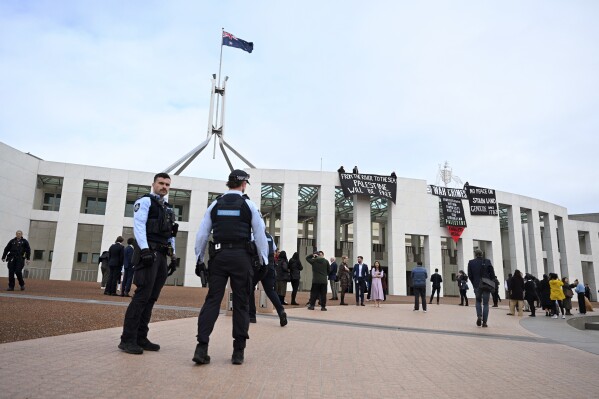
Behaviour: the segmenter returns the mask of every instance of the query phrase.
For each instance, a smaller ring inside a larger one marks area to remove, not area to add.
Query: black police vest
[[[274,264],[274,240],[270,234],[266,233],[267,240],[268,246],[268,260],[269,264]]]
[[[251,241],[251,227],[252,213],[244,198],[240,195],[234,194],[229,194],[218,197],[216,204],[211,211],[211,215],[213,234],[213,239],[215,243],[242,243]]]
[[[146,233],[148,241],[166,245],[172,236],[173,225],[175,222],[175,216],[172,207],[166,203],[163,205],[152,195],[147,194],[142,197],[148,197],[152,201],[148,213],[148,219],[146,223]]]

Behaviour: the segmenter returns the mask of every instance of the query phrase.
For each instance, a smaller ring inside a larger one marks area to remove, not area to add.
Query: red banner
[[[451,236],[455,243],[456,243],[460,240],[459,239],[465,228],[464,227],[454,226],[447,226],[449,232]]]

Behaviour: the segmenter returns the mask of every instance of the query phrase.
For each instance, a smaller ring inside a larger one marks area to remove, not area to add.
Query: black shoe
[[[361,303],[360,306],[365,306],[365,304],[363,303]]]
[[[308,308],[306,309],[310,310],[314,310],[314,306],[308,306]]]
[[[482,323],[482,319],[479,317],[478,316],[476,323],[476,325],[480,327]]]
[[[153,343],[146,338],[144,339],[140,339],[138,340],[138,344],[143,350],[152,351],[159,351],[160,349],[160,345]]]
[[[7,287],[7,291],[14,291],[14,288],[13,287],[9,287],[8,289]]]
[[[237,349],[233,351],[233,352],[231,360],[232,364],[236,365],[240,365],[243,364],[244,360],[244,350],[242,349]]]
[[[494,305],[491,307],[498,307],[498,305]]]
[[[111,293],[110,296],[116,296],[119,294],[113,293]]]
[[[23,287],[22,285],[20,288],[21,291],[24,291],[25,289],[24,285]]]
[[[459,306],[464,306],[463,303],[460,303]]]
[[[348,304],[346,303],[340,303],[341,306],[348,306]]]
[[[488,326],[486,322],[482,324],[483,329],[484,328],[487,328]]]
[[[104,295],[110,295],[110,293],[106,292],[104,292]]]
[[[195,363],[200,364],[209,364],[210,362],[210,357],[207,353],[208,349],[208,344],[202,344],[198,343],[195,350],[193,359],[192,359]]]
[[[279,314],[280,322],[280,326],[283,327],[287,325],[288,324],[286,312],[282,312],[280,316]]]
[[[288,303],[284,301],[282,301],[281,304],[284,305],[288,305]]]
[[[327,311],[327,308],[326,307],[322,307],[321,310],[322,311]]]
[[[295,302],[291,302],[291,305],[301,305],[299,303]]]
[[[118,348],[130,354],[143,354],[143,348],[136,343],[128,342],[121,342],[118,346]]]
[[[530,315],[528,316],[530,317],[536,317],[536,315],[532,314]]]
[[[249,323],[257,323],[257,321],[256,317],[250,317],[249,321],[251,322]]]

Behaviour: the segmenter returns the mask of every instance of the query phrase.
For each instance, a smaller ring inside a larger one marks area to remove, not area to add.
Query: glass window
[[[33,260],[41,260],[43,259],[44,251],[45,250],[34,250],[33,253]]]
[[[50,261],[51,263],[53,256],[53,250],[49,251],[49,256],[48,261]]]
[[[81,213],[91,214],[104,215],[106,210],[107,193],[108,189],[108,182],[88,180],[84,180],[82,201],[81,208]]]
[[[84,213],[89,214],[105,215],[106,205],[106,198],[88,197],[86,199],[86,204]]]
[[[135,200],[128,200],[127,202],[126,200],[125,212],[124,216],[127,217],[133,217],[134,215],[134,206]]]
[[[60,205],[61,194],[49,193],[44,193],[44,197],[42,206],[42,210],[55,211],[59,211]]]
[[[77,262],[80,263],[87,263],[88,255],[88,253],[79,252],[77,255]]]
[[[92,264],[96,264],[99,263],[99,259],[100,255],[99,253],[92,253]]]

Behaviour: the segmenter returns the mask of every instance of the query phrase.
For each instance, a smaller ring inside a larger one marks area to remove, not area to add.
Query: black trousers
[[[426,303],[426,287],[414,287],[415,302],[414,309],[418,310],[419,308],[419,299],[423,300],[422,301],[422,306],[423,310],[427,310]]]
[[[107,284],[105,289],[105,293],[112,294],[116,294],[116,292],[117,286],[121,276],[121,269],[120,265],[115,267],[109,267],[109,275]]]
[[[327,284],[326,282],[324,283],[312,283],[310,295],[309,305],[313,307],[317,299],[319,299],[321,308],[326,308]]]
[[[584,293],[577,293],[579,312],[579,313],[584,314],[586,314],[586,308],[585,297]]]
[[[134,271],[133,267],[129,267],[124,269],[123,279],[121,285],[121,295],[129,293],[133,279]]]
[[[21,287],[23,287],[25,284],[22,273],[24,266],[24,259],[22,258],[11,259],[8,263],[9,276],[9,287],[14,289],[15,285],[15,275]]]
[[[492,294],[493,305],[494,307],[498,306],[498,302],[500,298],[499,295],[500,294],[496,291],[493,291]]]
[[[210,267],[208,293],[199,315],[197,341],[201,344],[208,344],[210,336],[220,312],[221,303],[225,293],[226,285],[229,278],[233,296],[233,324],[232,335],[234,339],[234,349],[244,349],[249,338],[248,332],[249,326],[249,308],[248,304],[253,275],[250,256],[246,249],[224,249],[215,256],[211,262]]]
[[[527,299],[531,313],[531,316],[535,316],[535,309],[536,311],[535,304],[535,299]]]
[[[296,298],[299,287],[300,280],[298,279],[292,279],[291,282],[292,289],[291,298],[291,304],[296,303]]]
[[[463,305],[465,299],[465,305],[468,306],[468,298],[466,294],[467,292],[467,290],[464,290],[460,289],[460,293],[461,305]]]
[[[166,281],[167,275],[167,264],[166,255],[156,251],[153,265],[148,267],[143,267],[141,263],[137,265],[134,274],[133,281],[137,288],[125,314],[123,333],[121,337],[121,342],[131,342],[135,343],[141,339],[147,338],[153,307],[157,300]]]
[[[430,303],[432,303],[435,293],[436,291],[437,295],[437,303],[439,303],[440,289],[440,287],[434,288],[436,287],[432,287],[432,293],[430,299]]]
[[[275,272],[274,268],[269,265],[268,270],[264,277],[260,281],[262,284],[265,293],[269,299],[272,303],[276,310],[278,315],[280,315],[285,311],[280,301],[279,297],[276,293],[274,288],[275,278]],[[250,293],[249,300],[249,314],[250,318],[256,318],[256,312],[255,297],[253,289],[259,281],[255,281],[255,276],[252,280],[253,282],[252,289]]]
[[[359,279],[355,281],[355,289],[356,303],[364,303],[364,293],[366,289],[366,284],[364,280],[363,279]]]

